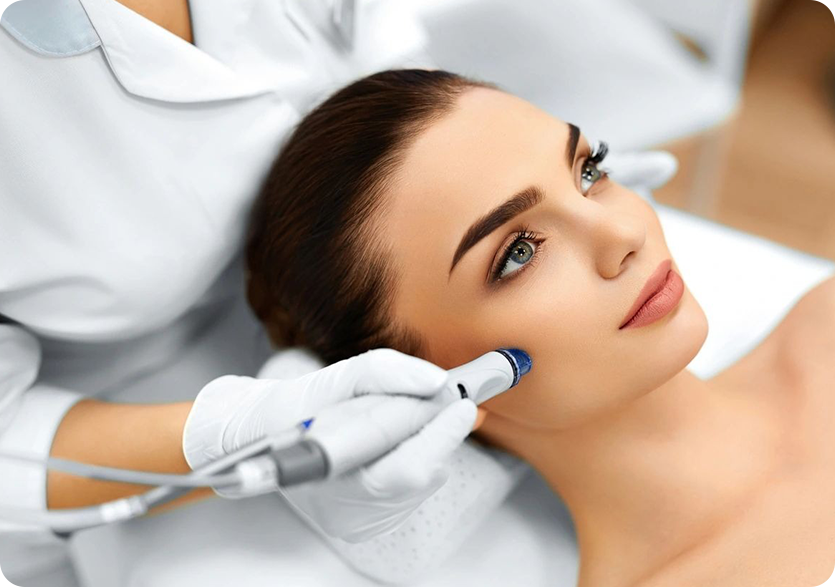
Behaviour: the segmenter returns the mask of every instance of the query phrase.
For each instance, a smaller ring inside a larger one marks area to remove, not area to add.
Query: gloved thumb
[[[325,365],[319,357],[309,349],[302,347],[288,347],[277,351],[264,363],[255,377],[259,379],[291,379],[303,376],[323,368]]]
[[[380,348],[371,350],[328,366],[299,380],[308,390],[307,396],[315,397],[318,404],[323,406],[368,394],[405,394],[421,397],[428,397],[437,393],[448,379],[447,371],[428,361],[388,348]]]
[[[617,153],[610,151],[605,160],[601,165],[602,169],[606,171],[610,178],[620,184],[630,188],[641,188],[656,189],[669,181],[676,173],[678,169],[678,162],[675,156],[665,151],[650,151]]]

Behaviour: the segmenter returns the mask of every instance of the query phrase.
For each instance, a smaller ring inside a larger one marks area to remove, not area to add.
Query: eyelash
[[[490,278],[491,283],[512,279],[535,263],[541,250],[541,246],[545,239],[540,238],[534,233],[525,227],[515,233],[514,239],[505,248],[499,262],[492,268]],[[507,265],[515,247],[521,241],[528,241],[536,245],[529,261],[507,277],[500,277]],[[608,144],[604,141],[597,141],[590,149],[590,153],[582,162],[583,167],[590,163],[597,166],[604,161],[608,152]],[[609,176],[605,170],[600,170],[601,176],[594,184],[604,180]]]
[[[605,141],[596,141],[592,147],[589,156],[583,161],[584,165],[587,163],[593,163],[597,165],[603,162],[608,153],[608,143]]]

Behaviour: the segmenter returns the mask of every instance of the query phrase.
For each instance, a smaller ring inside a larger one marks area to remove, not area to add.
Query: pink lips
[[[683,295],[684,285],[680,277],[672,268],[672,259],[663,260],[647,281],[626,316],[619,329],[638,327],[654,322],[666,315],[677,305]]]

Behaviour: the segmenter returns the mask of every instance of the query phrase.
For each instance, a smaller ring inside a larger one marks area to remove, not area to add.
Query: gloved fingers
[[[356,357],[352,368],[356,370],[355,393],[361,394],[370,393],[379,393],[406,394],[421,397],[430,397],[440,390],[448,380],[447,371],[428,361],[389,348],[370,350]]]
[[[393,395],[371,394],[335,404],[343,409],[325,408],[316,416],[307,433],[307,437],[321,444],[333,459],[330,475],[339,475],[364,466],[384,455],[418,432],[442,411],[444,405],[438,402],[404,395]],[[358,413],[350,404],[364,404],[368,407]],[[373,448],[373,453],[367,453],[362,459],[362,447]],[[344,415],[353,412],[349,418]]]
[[[262,366],[257,375],[257,379],[294,379],[322,369],[325,365],[321,359],[309,349],[302,347],[289,347],[275,352]]]
[[[318,429],[326,427],[337,428],[346,423],[350,422],[355,418],[359,417],[376,407],[382,403],[396,399],[407,399],[405,398],[393,398],[382,395],[367,395],[350,399],[326,406],[320,411],[313,416],[313,421],[308,431],[312,433]]]
[[[669,181],[676,174],[678,167],[678,162],[675,156],[665,151],[641,151],[639,152],[609,153],[601,166],[614,181],[630,188],[643,188],[656,189]]]
[[[306,376],[305,396],[311,401],[321,406],[342,401],[356,396],[368,394],[406,394],[421,397],[430,397],[437,393],[447,381],[448,375],[445,370],[428,361],[402,353],[393,349],[382,348],[371,350],[356,356],[333,364],[317,372]]]
[[[362,412],[375,411],[374,406],[382,405],[408,411],[418,421],[428,422],[418,433],[431,432],[422,442],[414,442],[419,436],[413,436],[399,446],[407,446],[402,452],[397,448],[369,465],[325,481],[304,486],[285,488],[279,491],[299,511],[326,534],[353,543],[361,542],[396,530],[430,497],[448,482],[450,471],[443,461],[448,454],[441,446],[446,441],[450,447],[458,445],[450,439],[449,430],[459,429],[456,440],[465,438],[475,419],[475,406],[471,400],[460,400],[439,411],[427,401],[415,398],[367,395],[324,409],[310,429],[314,431],[318,420],[324,423],[329,416],[335,416],[334,426],[354,412],[355,417]],[[431,438],[434,428],[440,433],[441,440]],[[434,450],[426,450],[422,445],[427,443],[435,445]],[[425,420],[429,411],[436,415],[433,419]],[[433,460],[427,465],[425,460],[413,460],[419,457]]]
[[[365,481],[370,489],[380,494],[386,494],[415,491],[428,491],[433,492],[445,483],[448,474],[445,468],[446,460],[471,432],[477,416],[476,404],[471,399],[462,399],[455,402],[445,408],[416,434],[403,442],[396,448],[364,469]]]

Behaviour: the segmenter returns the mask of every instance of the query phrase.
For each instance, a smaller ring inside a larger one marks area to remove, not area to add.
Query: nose
[[[575,220],[572,224],[578,232],[575,242],[587,247],[600,275],[607,278],[615,277],[623,271],[628,258],[642,248],[646,242],[647,226],[645,218],[638,212],[625,210],[624,207],[613,202],[605,204],[591,200],[583,199],[575,209]]]

